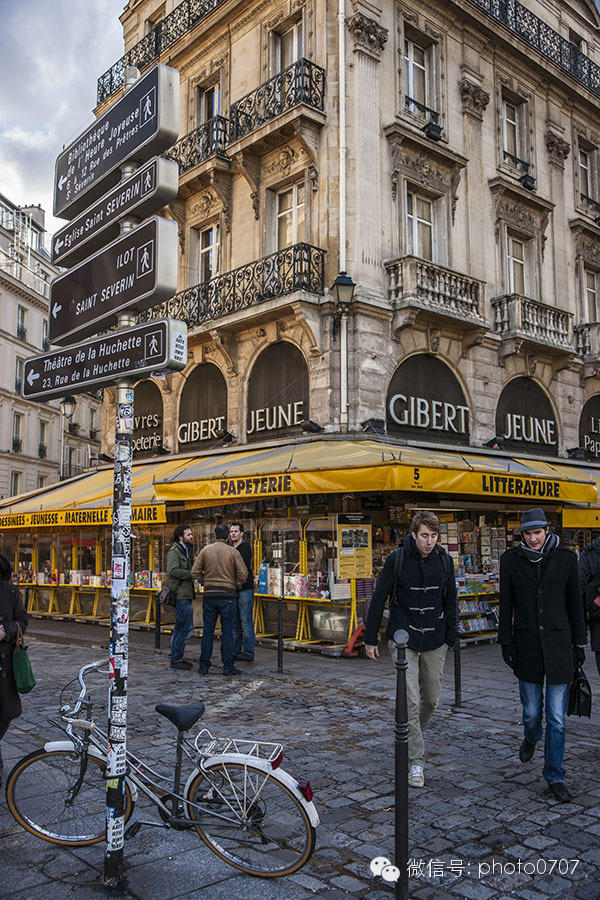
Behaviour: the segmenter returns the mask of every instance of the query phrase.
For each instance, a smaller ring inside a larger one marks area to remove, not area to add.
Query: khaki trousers
[[[408,751],[409,767],[416,765],[424,767],[424,747],[423,732],[438,704],[447,650],[447,645],[443,643],[441,647],[420,653],[406,648],[407,667],[406,681],[408,716]],[[397,648],[393,641],[389,640],[388,645],[394,665],[397,657]]]

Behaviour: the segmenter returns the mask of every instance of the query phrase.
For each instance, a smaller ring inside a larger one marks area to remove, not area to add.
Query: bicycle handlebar
[[[63,720],[67,720],[69,714],[72,716],[76,716],[80,709],[86,693],[87,689],[83,676],[85,673],[97,670],[102,666],[108,663],[107,658],[84,665],[80,670],[77,677],[81,686],[81,691],[73,707],[67,704],[61,707],[60,713]]]

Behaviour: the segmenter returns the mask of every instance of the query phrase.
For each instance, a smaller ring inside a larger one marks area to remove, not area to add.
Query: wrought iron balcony
[[[191,327],[232,314],[275,298],[300,290],[322,295],[324,291],[324,261],[325,251],[305,243],[298,243],[276,253],[252,262],[180,292],[169,300],[140,315],[137,320],[141,322],[168,317],[172,317],[184,321]]]
[[[484,322],[481,312],[485,283],[424,259],[408,256],[385,264],[390,278],[389,298],[395,310],[409,309],[415,312],[419,310],[429,311],[437,316],[446,316],[457,320],[466,321],[472,325],[483,326]]]
[[[13,435],[12,442],[12,453],[21,453],[22,447],[22,439]]]
[[[27,337],[27,328],[23,325],[18,325],[16,331],[16,335],[19,340],[25,342]]]
[[[38,446],[38,457],[41,459],[45,459],[47,455],[47,448],[46,444],[42,443],[41,442]]]
[[[526,161],[521,159],[505,150],[504,149],[503,154],[504,162],[516,169],[524,174],[528,174],[530,164]]]
[[[514,339],[519,342],[525,341],[541,345],[575,356],[575,349],[570,338],[570,324],[572,313],[553,307],[541,302],[514,293],[494,298],[491,302],[495,313],[494,332],[504,340]]]
[[[225,149],[227,141],[228,122],[226,118],[221,116],[215,116],[182,138],[170,149],[164,155],[178,163],[180,174],[189,170],[215,155],[225,156]]]
[[[408,95],[405,95],[405,110],[426,119],[429,122],[437,124],[439,116],[437,111],[426,106]]]
[[[579,81],[595,94],[600,95],[600,66],[594,63],[574,45],[516,0],[472,0],[473,3],[522,39],[563,70]]]
[[[580,205],[585,208],[586,212],[590,215],[596,217],[600,217],[600,202],[582,193],[580,195]]]
[[[142,70],[160,57],[161,53],[173,44],[199,21],[224,2],[224,0],[183,0],[172,12],[158,22],[153,29],[138,42],[106,72],[97,81],[97,104],[101,103],[123,86],[125,67],[134,66]]]
[[[90,429],[89,434],[89,436],[90,440],[97,441],[99,440],[98,431],[97,429]]]
[[[301,103],[320,111],[324,111],[325,71],[321,67],[303,57],[254,90],[230,105],[229,116],[229,144],[252,132],[267,122]]]

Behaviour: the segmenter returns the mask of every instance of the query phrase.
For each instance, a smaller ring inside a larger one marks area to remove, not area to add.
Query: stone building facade
[[[600,281],[600,14],[592,1],[494,0],[348,0],[339,4],[322,0],[130,0],[122,16],[126,56],[98,80],[99,112],[118,96],[126,64],[145,69],[160,59],[180,72],[180,141],[166,154],[180,162],[179,196],[162,213],[179,223],[179,294],[152,312],[189,321],[189,363],[184,371],[136,386],[137,453],[179,452],[299,434],[314,427],[331,433],[383,431],[408,442],[487,445],[543,455],[600,455],[599,327]],[[331,289],[341,269],[357,284],[351,306],[339,304]],[[105,415],[104,448],[110,453],[112,415]],[[105,413],[115,398],[106,391]]]

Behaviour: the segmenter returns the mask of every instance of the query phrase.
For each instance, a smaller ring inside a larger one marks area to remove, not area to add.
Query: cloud
[[[93,110],[96,104],[96,83],[99,76],[123,55],[122,27],[119,18],[126,0],[86,0],[74,3],[70,0],[0,0],[0,187],[0,192],[19,205],[40,204],[46,210],[46,226],[51,233],[65,223],[52,217],[54,164],[57,154],[93,121]]]

